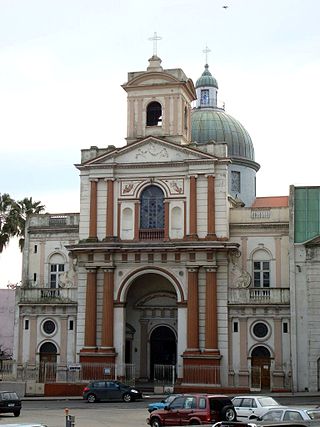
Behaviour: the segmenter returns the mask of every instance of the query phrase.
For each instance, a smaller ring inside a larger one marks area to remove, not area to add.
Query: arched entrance
[[[265,346],[259,346],[254,348],[251,354],[251,365],[252,369],[251,382],[251,386],[254,388],[259,388],[263,390],[270,390],[270,373],[271,357],[270,352]]]
[[[40,363],[39,378],[39,382],[45,382],[49,380],[55,380],[56,374],[57,353],[57,349],[56,345],[50,342],[45,342],[47,343],[42,344],[39,351],[40,355]]]
[[[171,329],[166,326],[159,326],[152,331],[150,338],[150,375],[153,380],[154,378],[154,365],[175,365],[176,361],[177,347],[175,334]]]
[[[135,375],[141,379],[153,378],[154,364],[170,364],[175,363],[177,351],[177,339],[178,321],[177,314],[178,310],[177,303],[177,293],[172,283],[164,276],[155,272],[147,272],[135,278],[130,285],[126,295],[124,319],[126,326],[126,338],[122,360],[133,365],[135,369]]]

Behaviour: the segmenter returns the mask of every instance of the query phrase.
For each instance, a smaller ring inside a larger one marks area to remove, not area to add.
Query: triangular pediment
[[[216,160],[215,156],[202,152],[192,147],[178,145],[174,143],[153,137],[149,137],[144,139],[123,147],[101,155],[88,161],[81,166],[90,166],[106,164],[141,164],[145,163],[152,164],[195,161],[208,160]]]

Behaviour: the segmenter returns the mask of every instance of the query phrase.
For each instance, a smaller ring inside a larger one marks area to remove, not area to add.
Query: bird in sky
[[[221,6],[225,9],[227,9],[229,7],[226,5]]]

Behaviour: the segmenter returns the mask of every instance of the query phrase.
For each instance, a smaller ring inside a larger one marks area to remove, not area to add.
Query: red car
[[[153,411],[147,419],[147,423],[152,427],[187,425],[195,425],[208,424],[220,421],[236,421],[236,413],[233,404],[228,396],[221,395],[199,394],[186,394],[178,396],[168,405],[163,409]]]

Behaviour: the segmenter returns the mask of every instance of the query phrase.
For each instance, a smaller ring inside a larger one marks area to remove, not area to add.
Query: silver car
[[[282,421],[288,421],[292,422],[307,421],[317,420],[320,421],[320,409],[316,408],[305,408],[283,407],[285,408],[272,409],[266,412],[263,416],[259,417],[258,421],[268,422],[273,421],[277,422]]]
[[[256,419],[260,417],[270,409],[282,407],[276,400],[269,396],[257,395],[244,395],[242,396],[236,396],[231,400],[234,406],[237,414],[238,421],[251,420]]]

